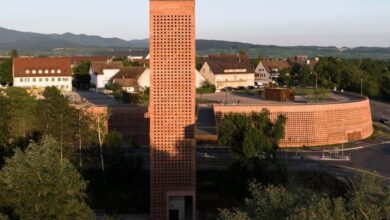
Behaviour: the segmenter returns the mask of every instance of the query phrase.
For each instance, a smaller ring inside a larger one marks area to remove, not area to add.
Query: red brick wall
[[[292,104],[245,106],[231,106],[215,105],[214,110],[218,121],[220,121],[224,114],[231,112],[240,112],[245,113],[258,112],[265,108],[271,112],[271,119],[275,120],[278,115],[282,114],[287,116],[286,133],[285,138],[280,142],[280,147],[320,146],[325,145],[339,144],[368,138],[372,135],[373,129],[369,99],[354,102],[342,103],[316,104]]]
[[[124,141],[128,144],[130,140],[136,141],[139,145],[149,145],[149,120],[147,117],[148,107],[114,107],[110,109],[110,116],[108,122],[108,127],[109,131],[116,131],[120,133],[123,137]]]
[[[181,196],[185,195],[194,197],[195,193],[195,147],[194,134],[195,112],[195,0],[150,0],[150,65],[151,77],[150,100],[150,132],[151,154],[151,219],[168,219],[168,204],[169,196]]]

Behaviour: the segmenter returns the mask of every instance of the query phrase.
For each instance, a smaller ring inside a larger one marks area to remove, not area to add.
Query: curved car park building
[[[339,144],[361,140],[365,139],[371,136],[373,132],[373,126],[369,99],[356,96],[349,96],[349,100],[321,103],[309,103],[288,102],[284,103],[272,102],[265,102],[264,104],[246,105],[214,105],[213,108],[217,123],[228,113],[245,113],[258,112],[264,109],[268,109],[271,114],[271,119],[275,119],[280,114],[287,116],[287,120],[285,132],[285,138],[280,143],[281,148],[289,147],[318,146]]]

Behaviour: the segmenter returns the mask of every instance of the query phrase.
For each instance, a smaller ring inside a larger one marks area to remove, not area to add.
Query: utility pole
[[[363,96],[363,78],[361,78],[361,96]]]

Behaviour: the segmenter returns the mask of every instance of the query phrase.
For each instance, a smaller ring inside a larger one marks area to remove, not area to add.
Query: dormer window
[[[49,70],[45,70],[45,74],[48,74],[49,72]]]
[[[41,70],[39,70],[38,73],[41,74],[44,72]]]
[[[26,70],[26,72],[25,70],[26,74],[30,74],[30,70]]]
[[[61,72],[61,70],[59,69],[57,69],[57,74],[60,74]]]
[[[54,74],[55,72],[54,68],[53,70],[52,68],[51,73]]]
[[[32,70],[32,74],[36,74],[36,70]]]

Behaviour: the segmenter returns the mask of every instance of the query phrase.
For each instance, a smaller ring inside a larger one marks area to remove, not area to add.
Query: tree
[[[84,61],[80,63],[73,67],[73,73],[78,74],[89,74],[89,71],[91,63],[90,61]]]
[[[91,76],[89,75],[89,71],[91,63],[90,61],[84,61],[74,67],[73,70],[74,76],[73,74],[74,80],[74,85],[78,88],[89,88],[90,83],[91,79]]]
[[[287,118],[281,114],[274,123],[270,119],[270,112],[265,109],[258,113],[254,113],[248,115],[244,114],[236,113],[229,114],[225,116],[219,125],[219,139],[221,145],[230,147],[233,157],[239,161],[245,163],[256,156],[263,153],[274,154],[278,147],[279,142],[284,136],[284,131]]]
[[[11,58],[10,59],[6,59],[1,65],[0,63],[0,84],[9,84],[13,82],[12,69],[12,64],[13,62]]]
[[[84,201],[86,197],[86,183],[78,172],[69,161],[66,157],[60,163],[59,143],[51,138],[47,137],[39,144],[31,143],[25,151],[17,150],[12,158],[6,160],[6,164],[0,172],[0,185],[4,186],[0,192],[0,196],[5,204],[13,209],[16,215],[23,219],[93,219],[93,213]]]
[[[38,110],[40,117],[42,120],[41,129],[45,135],[49,135],[56,139],[59,143],[61,151],[61,158],[66,157],[71,158],[72,154],[74,153],[76,144],[78,140],[79,130],[79,119],[80,115],[78,110],[70,106],[68,99],[66,99],[56,87],[47,87],[43,93],[44,100],[39,100]],[[83,126],[85,127],[80,129],[89,129],[87,124]]]
[[[11,87],[6,90],[6,96],[8,100],[9,104],[9,108],[8,133],[8,143],[14,144],[18,145],[19,144],[26,146],[34,134],[38,129],[39,122],[38,117],[37,110],[37,103],[34,97],[28,93],[24,88]]]
[[[352,189],[350,194],[351,200],[349,205],[352,210],[355,219],[390,219],[390,189],[388,185],[379,178],[377,174],[364,174],[361,176],[356,177],[351,183],[351,187]]]
[[[345,195],[345,198],[341,197],[333,198],[326,194],[321,194],[306,190],[289,191],[285,188],[281,186],[273,186],[271,185],[266,187],[256,182],[252,182],[249,187],[250,197],[246,199],[245,205],[239,209],[227,210],[220,210],[220,219],[223,220],[249,219],[254,220],[268,219],[273,220],[285,219],[300,220],[310,220],[314,219],[321,220],[374,219],[390,219],[390,194],[388,185],[381,181],[376,174],[364,174],[351,180],[351,188],[349,194]]]
[[[125,154],[123,147],[123,139],[122,135],[118,132],[114,131],[115,132],[110,132],[106,135],[104,143],[104,150],[105,162],[114,168],[119,167],[124,164],[125,164],[126,161]]]
[[[224,209],[222,209],[221,211],[220,209],[220,214],[218,219],[221,220],[252,220],[248,217],[247,213],[237,210],[232,210],[232,211]]]
[[[216,89],[216,86],[212,84],[207,80],[203,82],[200,88],[197,88],[197,93],[200,94],[204,94],[215,93]]]
[[[18,51],[15,49],[13,49],[10,53],[11,58],[17,58],[18,56]]]

